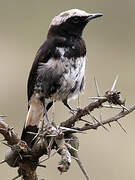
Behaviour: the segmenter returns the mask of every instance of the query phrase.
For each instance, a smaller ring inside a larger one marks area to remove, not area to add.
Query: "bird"
[[[31,142],[35,135],[33,134],[38,132],[40,122],[42,118],[47,112],[51,107],[55,101],[62,101],[65,106],[72,112],[73,110],[67,102],[71,99],[75,99],[80,93],[84,91],[85,83],[85,75],[86,53],[86,47],[85,42],[82,37],[83,31],[85,27],[90,21],[103,15],[102,13],[96,13],[92,14],[80,9],[72,9],[63,12],[53,18],[50,24],[46,39],[38,50],[31,68],[28,79],[27,88],[28,103],[29,105],[28,111],[24,127],[22,133],[21,139],[25,141],[31,147]],[[27,133],[31,131],[31,134]]]

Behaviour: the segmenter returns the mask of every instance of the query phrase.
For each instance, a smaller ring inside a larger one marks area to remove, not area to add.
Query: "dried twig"
[[[30,150],[27,145],[24,141],[20,140],[15,131],[3,120],[4,116],[0,115],[0,132],[4,137],[4,144],[9,147],[9,151],[7,152],[4,160],[0,162],[0,164],[7,162],[10,167],[19,167],[18,172],[18,176],[13,179],[16,179],[22,176],[22,180],[37,180],[38,178],[37,173],[36,175],[36,170],[38,166],[43,167],[47,167],[39,163],[43,162],[51,157],[56,153],[59,153],[61,156],[61,160],[58,166],[58,170],[62,173],[67,171],[69,169],[71,162],[71,157],[73,157],[78,163],[86,179],[89,180],[87,173],[79,159],[77,152],[79,146],[79,142],[75,143],[76,137],[71,133],[79,133],[88,130],[92,129],[96,129],[101,126],[107,130],[107,128],[103,125],[108,124],[110,125],[113,122],[117,122],[118,124],[123,130],[126,134],[126,130],[123,127],[118,120],[135,110],[135,105],[129,108],[125,108],[125,101],[122,101],[120,97],[120,92],[115,90],[115,88],[118,77],[117,76],[112,86],[111,90],[107,91],[104,96],[100,96],[100,92],[99,89],[98,84],[95,78],[94,78],[96,89],[97,97],[93,97],[90,99],[95,100],[82,109],[79,109],[76,114],[71,117],[65,121],[64,121],[58,126],[55,125],[54,122],[51,122],[47,119],[43,121],[42,128],[36,137],[36,141]],[[92,114],[91,116],[91,112],[98,108],[104,108],[102,107],[109,108],[120,109],[120,112],[113,116],[109,118],[103,119],[100,112],[99,120]],[[90,122],[83,119],[85,115],[90,116],[94,119],[94,122]],[[80,127],[76,127],[75,124],[77,121],[81,121],[86,124],[84,124]],[[44,155],[48,155],[48,158],[42,161],[38,159]],[[55,153],[51,155],[51,149],[56,149]],[[109,105],[104,104],[106,101]],[[32,132],[27,132],[30,133]]]
[[[124,117],[130,113],[135,110],[135,105],[132,106],[132,107],[127,110],[129,111],[125,110],[123,112],[123,110],[119,113],[112,117],[104,120],[102,120],[102,124],[105,124],[103,125],[114,122],[122,118],[123,117]],[[101,126],[101,124],[97,122],[98,123],[91,124],[87,124],[80,128],[74,128],[80,131],[84,131],[92,129],[96,129]]]
[[[0,135],[1,133],[4,137],[4,140],[8,142],[9,145],[13,145],[18,143],[19,142],[19,138],[18,137],[16,132],[15,134],[15,131],[11,128],[10,128],[8,124],[4,122],[6,121],[3,120],[4,115],[3,118],[1,115],[0,120]]]

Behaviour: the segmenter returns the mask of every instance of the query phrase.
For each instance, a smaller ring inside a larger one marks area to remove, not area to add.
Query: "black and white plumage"
[[[72,9],[64,12],[55,17],[52,21],[50,25],[46,41],[43,43],[38,51],[34,61],[29,75],[28,82],[28,93],[29,109],[24,129],[22,135],[22,140],[24,140],[30,145],[32,137],[26,131],[34,132],[38,132],[39,123],[44,113],[43,106],[48,110],[52,106],[53,102],[58,100],[63,102],[69,109],[71,109],[67,102],[70,99],[75,97],[84,90],[85,71],[86,53],[86,48],[84,40],[82,38],[82,33],[84,28],[89,21],[95,18],[103,15],[100,13],[94,14],[90,14],[84,11],[76,9]]]
[[[37,77],[37,81],[35,89],[38,91],[38,88],[41,89],[41,95],[43,92],[43,96],[45,96],[47,105],[49,100],[51,103],[53,100],[55,101],[59,100],[64,102],[71,98],[75,97],[78,93],[83,91],[84,89],[84,85],[85,67],[85,63],[86,59],[85,56],[77,57],[71,57],[69,58],[65,56],[66,52],[68,55],[69,48],[66,48],[56,47],[56,50],[59,55],[59,59],[50,58],[48,62],[46,63],[41,63],[38,68],[37,71],[38,75]]]

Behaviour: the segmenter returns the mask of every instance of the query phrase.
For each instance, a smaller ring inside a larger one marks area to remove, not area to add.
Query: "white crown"
[[[64,22],[69,18],[75,16],[81,16],[79,17],[85,16],[89,16],[90,14],[82,10],[76,9],[70,9],[72,10],[65,11],[56,16],[55,16],[50,24],[50,26],[53,25],[58,25]]]

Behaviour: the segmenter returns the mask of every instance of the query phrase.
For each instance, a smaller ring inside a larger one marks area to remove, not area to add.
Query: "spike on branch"
[[[117,76],[112,86],[110,91],[106,91],[105,95],[101,96],[96,78],[94,78],[95,85],[96,89],[96,97],[90,97],[93,101],[83,108],[78,110],[76,114],[73,115],[68,119],[64,121],[58,126],[55,125],[54,122],[50,122],[45,118],[43,121],[39,132],[35,134],[36,136],[36,140],[32,148],[28,148],[27,144],[19,139],[19,138],[15,132],[14,128],[11,127],[3,120],[4,116],[0,115],[0,132],[4,137],[4,145],[8,146],[10,150],[8,154],[5,157],[6,160],[1,161],[0,165],[6,162],[11,167],[19,167],[18,175],[14,179],[22,177],[22,180],[26,180],[25,176],[26,177],[32,180],[38,179],[38,176],[36,174],[36,169],[39,165],[39,167],[47,167],[41,164],[42,162],[46,161],[52,157],[56,154],[60,154],[61,158],[60,162],[58,166],[58,170],[62,173],[67,172],[70,166],[72,157],[77,161],[79,161],[79,158],[75,157],[71,154],[71,150],[72,151],[77,153],[78,148],[74,147],[71,143],[74,139],[68,137],[69,135],[73,135],[73,133],[81,133],[86,132],[86,130],[94,129],[98,129],[98,127],[102,127],[107,130],[109,129],[104,126],[107,124],[111,125],[112,122],[117,122],[124,132],[127,133],[127,132],[120,122],[118,120],[135,110],[135,105],[126,109],[125,101],[121,100],[120,93],[119,91],[115,90],[116,85],[118,78]],[[104,119],[101,111],[103,108],[116,109],[120,112],[111,117]],[[100,108],[100,112],[99,121],[95,116],[95,110]],[[93,122],[87,121],[89,120],[84,120],[84,116],[91,116]],[[38,159],[44,155],[48,156],[44,160],[40,161]],[[89,179],[87,174],[85,170],[82,170],[87,180]],[[80,127],[76,127],[76,122],[81,121],[81,125],[78,123]],[[53,149],[57,150],[53,153],[51,153]],[[110,104],[108,105],[104,103]],[[28,132],[30,134],[32,133]]]

